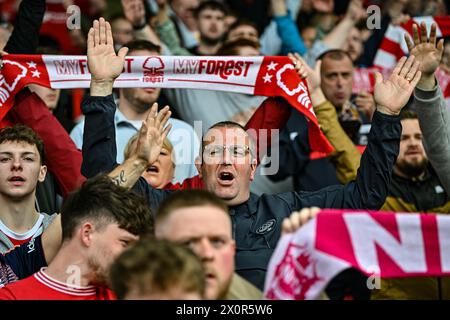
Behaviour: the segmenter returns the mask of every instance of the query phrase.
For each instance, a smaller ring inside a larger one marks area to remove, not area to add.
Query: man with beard
[[[107,176],[98,176],[88,181],[78,190],[67,197],[61,210],[62,244],[60,249],[47,268],[43,268],[31,276],[0,289],[0,300],[96,300],[105,300],[114,299],[114,295],[107,287],[108,270],[113,260],[129,246],[138,240],[140,236],[150,235],[154,232],[151,213],[144,200],[132,192],[116,185]]]
[[[441,184],[437,175],[429,163],[423,146],[422,133],[416,114],[410,111],[404,111],[401,116],[402,131],[399,155],[395,164],[388,196],[381,210],[400,212],[450,213],[450,199]],[[371,299],[399,299],[403,300],[432,299],[448,299],[450,291],[450,282],[448,278],[428,277],[421,277],[417,278],[389,279],[382,279],[380,289],[372,291]]]
[[[450,213],[450,199],[442,186],[436,174],[433,169],[429,164],[427,156],[424,149],[422,138],[422,134],[416,114],[411,111],[404,111],[401,115],[402,132],[400,146],[400,150],[393,171],[393,177],[388,197],[381,210],[387,211],[406,212],[419,212]]]
[[[201,56],[215,55],[222,43],[223,37],[225,33],[225,18],[227,11],[223,4],[216,1],[206,1],[201,3],[195,11],[195,15],[200,35],[200,40],[198,45],[188,50],[193,54]]]
[[[402,116],[402,135],[400,145],[400,151],[393,172],[389,195],[383,207],[384,210],[407,212],[417,212],[450,213],[450,199],[433,168],[429,164],[423,143],[428,146],[426,150],[435,169],[442,174],[442,168],[447,161],[436,161],[436,155],[445,151],[448,142],[442,130],[442,118],[446,116],[444,106],[444,112],[440,111],[445,102],[439,83],[434,75],[442,56],[444,41],[436,39],[436,25],[432,24],[429,34],[425,23],[420,24],[420,37],[417,24],[413,26],[413,41],[407,35],[405,38],[410,54],[414,55],[421,63],[422,75],[414,93],[413,106],[417,111],[422,119],[418,120],[410,111]],[[450,293],[450,282],[448,277],[441,278],[431,277],[419,277],[421,278],[381,280],[381,290],[375,290],[372,294],[372,299],[449,299]],[[422,131],[425,136],[422,140]]]

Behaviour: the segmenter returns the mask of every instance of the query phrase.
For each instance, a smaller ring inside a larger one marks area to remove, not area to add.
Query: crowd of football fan
[[[364,209],[395,212],[450,213],[450,108],[434,72],[450,73],[450,42],[437,37],[436,25],[414,24],[411,36],[404,39],[409,55],[398,60],[395,68],[375,74],[374,86],[364,91],[355,81],[355,70],[370,69],[389,25],[400,25],[417,16],[447,16],[450,4],[442,0],[355,0],[345,1],[323,0],[120,0],[60,0],[0,0],[0,54],[25,54],[86,55],[91,76],[90,89],[52,89],[31,83],[16,95],[14,105],[0,125],[0,299],[261,299],[268,263],[282,234],[293,232],[320,213],[320,208]],[[309,143],[307,118],[281,97],[271,98],[237,93],[194,89],[146,88],[114,88],[114,80],[121,74],[126,56],[265,56],[288,55],[298,75],[306,80],[319,126],[335,150],[327,156],[315,157]],[[450,282],[444,276],[382,280],[381,289],[369,290],[366,276],[354,269],[347,269],[332,280],[321,297],[328,299],[450,299]],[[278,154],[278,171],[268,176],[263,168],[275,165],[258,148],[259,142],[246,129],[279,129]],[[377,28],[368,28],[367,6],[378,5]],[[72,5],[79,6],[81,17],[65,15]],[[200,137],[194,129],[194,121],[201,121]],[[70,29],[68,19],[80,25]]]

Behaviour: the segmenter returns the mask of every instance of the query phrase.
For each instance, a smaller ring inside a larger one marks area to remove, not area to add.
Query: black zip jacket
[[[398,154],[401,131],[400,117],[374,112],[368,145],[361,159],[361,163],[356,180],[345,185],[332,186],[313,192],[293,192],[270,195],[266,194],[259,197],[252,193],[246,202],[229,208],[232,221],[233,235],[237,246],[236,259],[236,272],[260,288],[263,289],[267,265],[280,237],[282,220],[294,211],[309,207],[361,209],[379,210],[385,201],[391,180],[391,175],[394,163]],[[85,127],[83,141],[83,158],[82,173],[87,177],[91,177],[101,172],[111,172],[116,165],[116,152],[114,118],[115,104],[112,95],[104,97],[89,97],[84,100],[82,108],[85,115]],[[172,191],[154,189],[141,177],[133,188],[147,199],[154,213],[158,207],[159,203],[167,197]]]

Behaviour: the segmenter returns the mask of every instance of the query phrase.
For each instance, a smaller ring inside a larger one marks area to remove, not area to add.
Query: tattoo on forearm
[[[125,172],[123,169],[116,177],[112,178],[114,183],[119,186],[121,186],[127,182],[127,180],[125,176]]]

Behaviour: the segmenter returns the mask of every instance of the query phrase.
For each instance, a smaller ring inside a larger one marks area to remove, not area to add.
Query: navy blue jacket
[[[266,270],[270,258],[280,237],[282,220],[294,211],[309,207],[361,209],[379,210],[385,201],[390,183],[393,166],[398,155],[401,130],[400,118],[375,112],[369,137],[369,143],[362,157],[356,180],[345,185],[335,185],[313,192],[293,192],[270,195],[266,194],[259,196],[252,194],[246,202],[236,206],[231,206],[229,210],[232,221],[233,235],[237,244],[236,263],[236,272],[260,288],[263,288]],[[101,172],[111,172],[116,165],[116,155],[114,121],[115,104],[112,95],[105,97],[89,97],[84,100],[82,107],[86,117],[83,141],[83,158],[82,173],[87,177],[91,177]],[[147,199],[154,213],[160,202],[166,198],[172,191],[154,189],[146,183],[142,177],[133,188]]]

